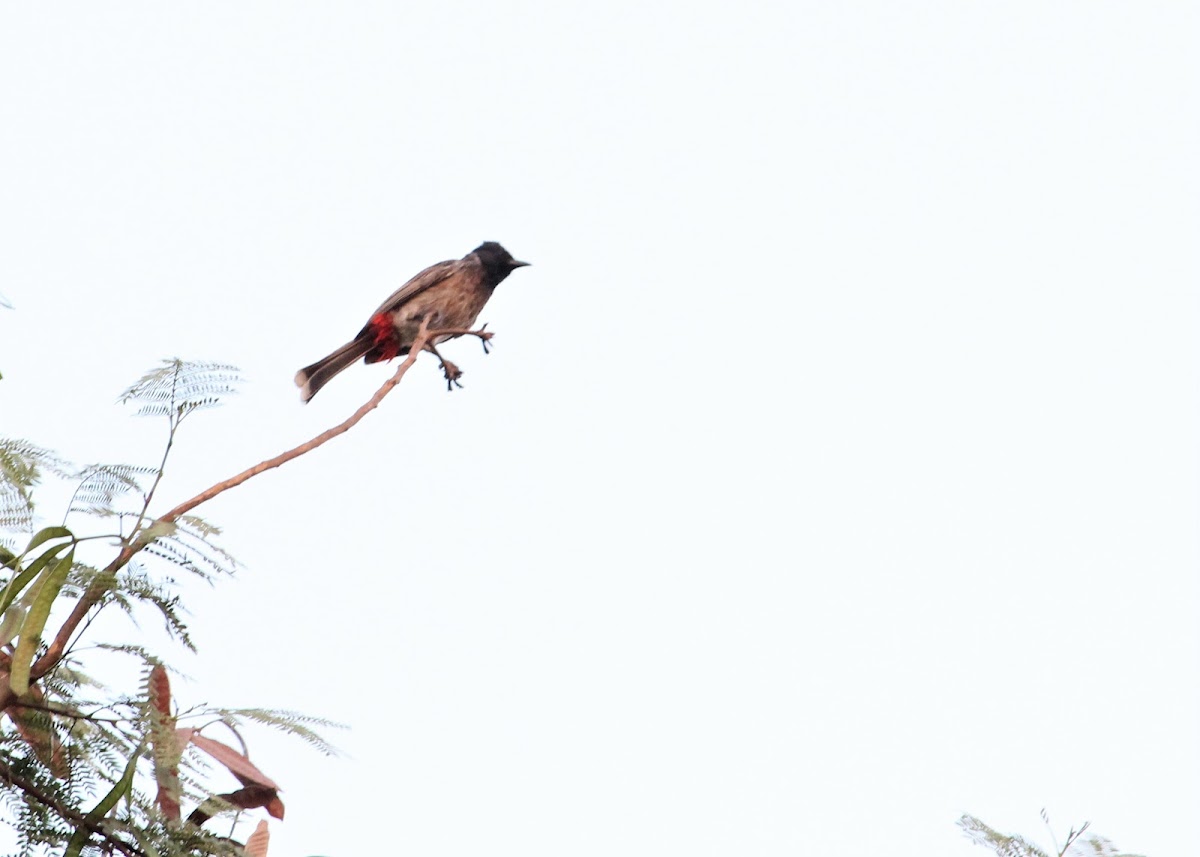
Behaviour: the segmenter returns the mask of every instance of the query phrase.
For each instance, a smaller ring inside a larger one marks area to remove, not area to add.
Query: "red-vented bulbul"
[[[361,357],[369,364],[409,353],[423,321],[428,320],[428,330],[469,329],[498,285],[515,269],[530,264],[516,260],[497,242],[485,242],[461,259],[440,262],[423,270],[398,289],[377,309],[354,339],[322,359],[300,370],[294,378],[306,403],[333,377]],[[450,387],[462,373],[436,351],[436,345],[453,337],[443,334],[424,346],[440,360]]]

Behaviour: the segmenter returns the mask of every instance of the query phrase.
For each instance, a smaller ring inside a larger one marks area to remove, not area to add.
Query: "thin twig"
[[[39,711],[66,718],[77,720],[85,720],[91,722],[101,722],[117,725],[128,722],[129,718],[103,718],[61,708],[51,703],[37,703],[26,699],[13,704],[11,707],[15,709],[26,709]]]
[[[169,419],[169,430],[168,437],[161,460],[151,487],[144,496],[143,506],[139,513],[138,518],[129,535],[129,540],[133,540],[137,535],[146,516],[149,506],[164,475],[166,464],[172,448],[180,420],[176,412],[172,413]],[[174,401],[175,389],[179,372],[178,367],[173,378],[171,400]]]
[[[60,801],[40,788],[37,784],[15,773],[6,761],[0,760],[0,779],[16,787],[39,802],[53,810],[63,818],[75,824],[84,826],[92,833],[99,836],[102,840],[129,857],[144,857],[144,852],[106,831],[99,822],[91,822],[81,813]]]
[[[1064,845],[1059,853],[1059,857],[1064,857],[1071,848],[1074,843],[1086,832],[1090,825],[1090,821],[1084,822],[1077,832],[1073,826],[1069,831]]]

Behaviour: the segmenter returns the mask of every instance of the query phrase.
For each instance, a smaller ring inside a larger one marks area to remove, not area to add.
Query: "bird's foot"
[[[443,360],[441,364],[447,383],[448,392],[456,386],[462,388],[459,378],[464,374],[453,362]]]
[[[490,341],[494,335],[492,332],[486,330],[487,325],[486,323],[474,334],[480,338],[485,355],[490,353]]]

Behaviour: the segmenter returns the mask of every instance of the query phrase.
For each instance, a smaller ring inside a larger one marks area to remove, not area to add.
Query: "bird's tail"
[[[297,386],[301,387],[301,397],[303,402],[308,402],[326,383],[369,351],[374,343],[370,334],[355,339],[318,361],[298,371],[294,379]]]

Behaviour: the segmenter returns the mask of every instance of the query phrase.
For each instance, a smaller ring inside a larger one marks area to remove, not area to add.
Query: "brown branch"
[[[203,503],[265,471],[278,467],[318,447],[352,428],[371,411],[378,407],[382,400],[401,380],[424,347],[430,336],[424,321],[409,354],[398,367],[394,375],[363,405],[345,421],[302,444],[275,457],[259,463],[237,475],[214,485],[159,517],[154,523],[170,523]]]
[[[27,699],[23,699],[13,705],[13,708],[33,710],[75,720],[84,720],[89,722],[106,723],[115,725],[127,722],[129,718],[110,717],[112,718],[99,717],[68,709],[51,702],[36,703]]]
[[[421,325],[407,357],[373,396],[342,423],[318,435],[309,441],[216,484],[157,518],[148,529],[153,530],[155,525],[173,523],[180,517],[203,503],[265,471],[278,467],[318,447],[352,428],[380,404],[385,396],[399,383],[425,347],[434,337],[448,333],[453,335],[472,334],[486,341],[493,334],[483,331],[428,331],[426,319]],[[117,556],[88,586],[44,653],[31,667],[31,680],[39,679],[56,666],[62,658],[72,636],[87,614],[111,587],[108,579],[125,565],[153,539],[139,539],[123,546]],[[0,712],[17,701],[6,680],[0,688]]]
[[[129,857],[144,857],[144,852],[116,837],[104,829],[99,822],[91,822],[81,813],[66,805],[40,788],[37,784],[13,772],[12,768],[4,760],[0,758],[0,780],[18,788],[26,794],[54,811],[61,817],[79,826],[84,826],[92,833],[99,836],[102,840]]]

